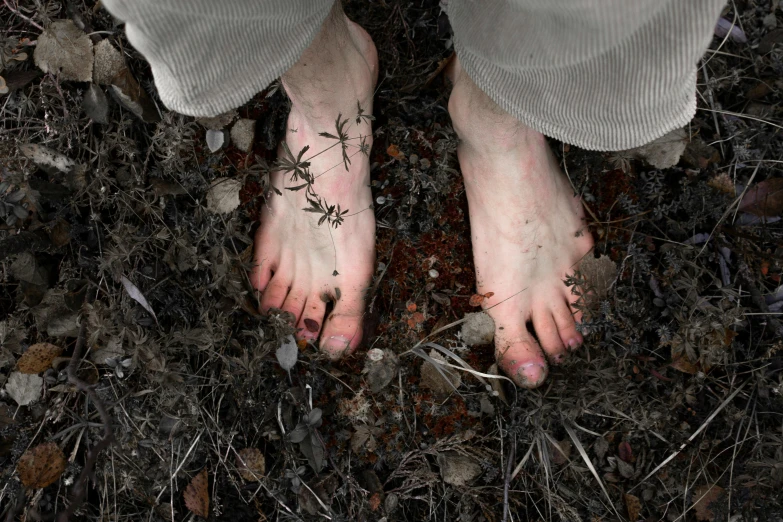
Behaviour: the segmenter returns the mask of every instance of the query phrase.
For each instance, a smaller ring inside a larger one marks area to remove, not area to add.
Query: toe
[[[297,326],[298,330],[296,335],[297,339],[316,340],[320,332],[326,309],[326,305],[319,295],[315,294],[308,297],[299,322]]]
[[[542,350],[530,334],[524,333],[521,337],[506,340],[496,335],[496,357],[499,366],[520,388],[535,388],[542,384],[548,373],[547,363]]]
[[[583,342],[583,336],[577,331],[575,321],[570,306],[564,301],[554,305],[552,309],[552,315],[556,324],[559,336],[563,344],[572,350],[577,349]]]
[[[262,313],[267,313],[270,308],[281,308],[289,292],[290,280],[278,272],[274,274],[271,280],[264,290],[259,308]]]
[[[333,359],[338,359],[345,355],[352,353],[361,342],[364,307],[363,297],[360,291],[350,293],[344,292],[336,302],[333,310],[327,319],[321,337],[320,347]]]
[[[252,285],[258,292],[263,292],[271,279],[272,275],[271,263],[267,260],[260,260],[257,256],[250,273],[249,278]]]
[[[550,360],[555,363],[560,363],[564,358],[566,352],[564,343],[561,339],[555,320],[547,307],[540,305],[533,313],[533,325],[541,347]]]
[[[305,305],[307,297],[305,292],[300,288],[298,288],[296,282],[289,292],[281,308],[284,312],[289,312],[294,315],[296,324],[300,321]]]
[[[254,251],[253,266],[249,275],[250,281],[253,287],[262,293],[272,278],[272,272],[275,267],[272,266],[272,260],[274,259],[270,254],[272,249],[267,244],[266,246],[262,234],[262,227],[259,227],[255,237],[254,246]]]

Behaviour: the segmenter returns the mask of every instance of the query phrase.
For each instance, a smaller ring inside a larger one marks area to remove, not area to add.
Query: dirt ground
[[[643,150],[609,153],[587,152],[553,141],[552,148],[587,207],[596,251],[569,283],[582,295],[586,344],[535,391],[516,390],[494,377],[492,344],[468,348],[460,320],[481,307],[475,288],[465,196],[455,152],[457,143],[447,112],[449,86],[440,73],[452,53],[450,25],[436,0],[347,1],[346,11],[374,37],[382,64],[375,104],[372,186],[377,222],[377,270],[369,293],[364,345],[343,363],[331,364],[311,345],[290,343],[293,330],[284,314],[260,315],[246,276],[257,220],[288,108],[288,99],[276,83],[221,121],[204,121],[167,111],[157,98],[149,67],[128,43],[121,26],[92,1],[4,0],[0,10],[0,513],[5,520],[367,520],[497,521],[510,520],[783,521],[783,315],[782,136],[783,15],[776,0],[735,0],[727,9],[699,69],[698,112],[685,130]],[[241,129],[255,131],[253,144],[242,143]],[[442,367],[433,357],[468,369]]]

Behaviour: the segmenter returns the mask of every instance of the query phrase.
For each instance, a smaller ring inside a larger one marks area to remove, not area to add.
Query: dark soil
[[[347,2],[346,11],[375,38],[381,64],[371,156],[379,264],[369,298],[364,347],[337,365],[303,343],[289,378],[275,353],[293,329],[283,314],[259,315],[246,275],[265,184],[289,103],[275,85],[238,110],[238,116],[257,120],[255,148],[248,155],[231,145],[210,154],[202,124],[166,110],[157,98],[149,68],[110,16],[91,2],[9,1],[0,6],[0,26],[9,94],[0,96],[0,208],[5,214],[0,233],[0,509],[6,520],[51,520],[58,513],[73,520],[191,520],[192,495],[208,497],[211,520],[738,520],[780,520],[783,515],[783,327],[781,323],[783,240],[781,205],[783,46],[778,44],[783,16],[770,1],[736,1],[723,15],[743,28],[747,43],[715,37],[699,71],[699,111],[685,131],[686,151],[674,167],[657,170],[630,153],[595,153],[552,142],[552,147],[589,210],[596,260],[569,282],[577,292],[593,291],[583,300],[585,347],[552,373],[542,388],[525,392],[463,372],[458,390],[445,395],[422,381],[417,345],[430,341],[459,356],[473,369],[486,375],[493,362],[493,347],[466,348],[453,322],[478,309],[465,199],[447,107],[449,85],[439,72],[452,53],[448,21],[436,1]],[[109,104],[107,124],[96,123],[85,114],[89,85],[42,73],[33,62],[33,42],[51,21],[69,18],[122,50],[130,70],[158,109],[139,118],[103,85]],[[22,407],[9,391],[31,345],[52,342],[63,352],[40,372],[40,398]],[[41,489],[24,479],[22,455],[49,441],[57,444],[67,462],[58,479]],[[227,215],[208,210],[205,197],[213,181],[241,179],[240,207]],[[370,348],[391,351],[400,358],[388,385],[374,392],[376,374],[364,372]],[[42,145],[78,165],[58,170],[27,158],[25,144]],[[260,450],[267,464],[249,476],[238,455],[249,448]],[[472,478],[463,484],[450,478],[449,468],[466,462]],[[765,196],[755,208],[736,198],[747,186]],[[129,294],[123,276],[141,292],[155,316]],[[206,468],[209,488],[200,491],[190,482]]]

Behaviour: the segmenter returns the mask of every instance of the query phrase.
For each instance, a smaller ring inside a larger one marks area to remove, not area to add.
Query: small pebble
[[[428,273],[431,278],[436,278],[439,276],[439,272],[438,271],[434,269],[430,269]]]
[[[418,155],[414,154],[411,154],[409,157],[409,163],[413,165],[417,163],[419,159]]]
[[[425,170],[429,168],[431,164],[429,159],[425,158],[424,158],[420,160],[420,168],[423,170]]]
[[[380,196],[376,198],[376,202],[378,205],[382,205],[385,204],[386,200],[387,199],[383,196]]]

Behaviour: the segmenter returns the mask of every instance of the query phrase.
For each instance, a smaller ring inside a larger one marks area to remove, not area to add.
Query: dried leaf
[[[83,108],[87,116],[94,121],[103,124],[108,124],[108,100],[102,89],[97,84],[91,84],[85,95],[83,102]]]
[[[627,155],[644,160],[657,169],[663,169],[672,167],[678,163],[686,148],[688,135],[684,129],[675,129],[675,130],[645,145],[626,151]]]
[[[26,487],[35,488],[43,488],[52,484],[58,480],[66,468],[66,462],[64,454],[57,444],[49,442],[37,446],[26,451],[20,459],[17,468],[21,481]]]
[[[469,301],[469,305],[473,307],[476,307],[481,305],[485,298],[485,296],[481,294],[474,294],[470,297]]]
[[[191,480],[184,493],[184,499],[186,507],[193,513],[198,516],[207,519],[209,512],[208,474],[206,467]]]
[[[93,73],[93,45],[90,38],[70,20],[56,20],[38,37],[37,44],[34,53],[34,60],[37,66],[45,73],[51,73],[63,80],[91,82]]]
[[[698,372],[698,368],[696,364],[692,363],[688,358],[683,355],[678,356],[674,358],[674,359],[670,366],[674,369],[687,374],[694,375]]]
[[[772,178],[761,182],[749,188],[746,192],[739,206],[740,211],[747,212],[760,217],[771,217],[780,215],[783,211],[783,178]]]
[[[481,474],[482,468],[476,460],[453,451],[450,451],[437,454],[437,459],[442,479],[448,484],[455,486],[465,486]]]
[[[72,172],[77,165],[77,163],[60,153],[46,147],[36,144],[21,144],[18,149],[24,156],[31,160],[42,169],[47,170],[55,170],[66,174]]]
[[[225,134],[222,130],[218,130],[208,129],[206,132],[206,139],[207,145],[210,151],[214,153],[221,149],[223,147],[225,140]]]
[[[613,282],[617,275],[617,266],[607,255],[602,255],[598,258],[589,255],[581,261],[579,270],[587,282],[590,290],[594,292],[599,299],[603,299],[607,296]]]
[[[404,159],[404,154],[402,154],[397,145],[393,144],[391,144],[387,149],[387,153],[391,156],[396,159]]]
[[[744,32],[738,24],[722,17],[717,21],[714,31],[715,35],[720,38],[724,38],[729,34],[732,41],[739,43],[747,43],[747,38]]]
[[[276,357],[281,367],[290,374],[290,370],[294,367],[298,359],[299,349],[293,336],[289,335],[283,342],[281,346],[276,351]]]
[[[233,145],[238,149],[244,152],[250,152],[252,148],[255,137],[255,131],[256,121],[251,119],[245,119],[243,118],[236,121],[236,122],[231,129],[230,135]]]
[[[16,401],[21,406],[26,406],[37,400],[41,397],[43,383],[43,379],[37,375],[33,374],[27,374],[19,372],[12,372],[8,378],[5,388],[10,397]]]
[[[237,466],[240,476],[245,480],[249,482],[256,482],[265,475],[265,458],[262,452],[256,448],[245,448],[239,451],[237,459]]]
[[[138,82],[133,76],[129,69],[124,68],[113,78],[111,84],[112,90],[121,104],[144,122],[155,122],[160,121],[160,115],[156,107],[144,89],[140,86]]]
[[[622,441],[618,446],[618,457],[625,462],[630,463],[633,461],[633,456],[632,449],[630,445],[627,441]]]
[[[694,489],[692,497],[694,503],[693,508],[697,520],[711,522],[715,521],[715,513],[711,506],[715,502],[717,502],[724,492],[724,489],[716,485],[713,484],[709,485],[702,485]]]
[[[628,517],[630,522],[636,522],[639,518],[641,511],[641,503],[639,498],[631,494],[627,493],[623,495],[628,515]]]
[[[152,308],[149,304],[145,297],[142,293],[129,279],[124,276],[121,276],[121,281],[126,291],[132,299],[139,303],[146,311],[152,315],[153,319],[157,322],[157,318]]]
[[[37,374],[46,370],[50,367],[53,360],[61,354],[63,350],[58,346],[48,343],[38,343],[29,347],[20,358],[18,362],[18,368],[21,373],[28,374]]]
[[[120,51],[107,39],[103,39],[94,46],[94,56],[93,79],[95,83],[102,85],[110,85],[115,77],[119,75],[126,67],[125,61]]]
[[[493,342],[495,330],[495,324],[493,319],[485,312],[479,312],[466,314],[465,321],[462,325],[461,330],[462,337],[467,346],[487,345]]]
[[[377,393],[384,389],[392,380],[397,374],[399,367],[399,359],[395,353],[390,350],[373,349],[368,351],[367,357],[364,368],[362,372],[366,376],[366,380],[372,393]]]
[[[436,396],[443,397],[448,395],[456,390],[462,384],[461,374],[457,371],[444,365],[438,364],[440,362],[446,363],[445,358],[433,348],[430,352],[428,357],[423,351],[419,355],[426,358],[421,367],[421,384],[432,391]]]
[[[221,178],[214,181],[211,185],[206,197],[207,207],[211,212],[219,214],[228,214],[235,210],[240,204],[239,194],[242,187],[242,182],[236,179],[230,178]]]

